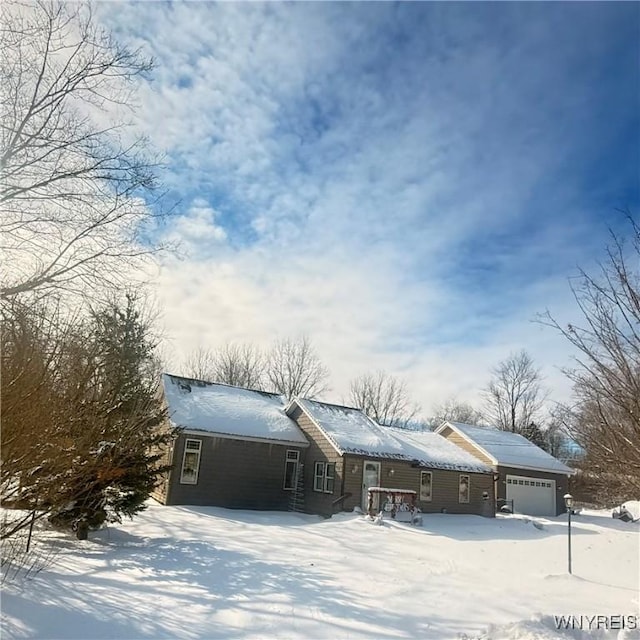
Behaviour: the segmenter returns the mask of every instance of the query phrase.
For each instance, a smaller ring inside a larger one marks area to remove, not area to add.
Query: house
[[[285,414],[282,398],[276,394],[249,390],[222,384],[216,384],[165,374],[162,379],[165,400],[171,425],[180,429],[172,447],[166,453],[166,461],[174,465],[153,497],[168,505],[184,504],[218,506],[232,508],[278,510],[288,509],[295,486],[298,464],[310,444],[294,421]]]
[[[275,510],[295,509],[328,516],[338,511],[367,506],[368,488],[399,489],[415,495],[417,506],[424,512],[470,513],[491,516],[495,514],[494,473],[490,466],[443,437],[433,433],[421,433],[380,426],[358,409],[299,398],[286,403],[280,395],[165,374],[162,380],[170,426],[178,428],[173,444],[165,453],[165,461],[173,466],[155,493],[157,499],[167,505],[189,504],[248,509]],[[374,506],[381,507],[377,493]]]
[[[305,463],[303,474],[304,497],[306,508],[309,512],[329,515],[340,510],[352,510],[356,505],[366,509],[368,489],[372,486],[416,491],[418,507],[424,512],[469,513],[490,516],[494,515],[494,487],[493,472],[489,465],[437,434],[416,432],[380,426],[358,409],[300,398],[295,398],[286,407],[286,414],[295,421],[308,440],[310,446],[304,451]]]
[[[563,496],[568,492],[568,480],[573,470],[519,434],[490,427],[482,427],[446,421],[436,429],[436,433],[468,452],[484,463],[490,466],[496,473],[496,482],[495,493],[498,507],[506,503],[518,512],[534,515],[559,515],[565,511]]]

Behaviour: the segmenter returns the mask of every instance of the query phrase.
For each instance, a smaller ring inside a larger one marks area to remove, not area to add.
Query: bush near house
[[[164,418],[153,359],[154,344],[150,337],[149,323],[143,319],[135,296],[129,295],[123,304],[115,301],[81,319],[68,317],[45,308],[14,303],[3,308],[2,339],[3,343],[2,370],[3,441],[0,498],[3,506],[20,507],[21,511],[2,522],[1,537],[5,540],[29,525],[32,518],[48,517],[57,525],[76,529],[79,525],[92,527],[133,515],[142,509],[164,468],[159,463],[161,455],[149,453],[169,440],[171,434],[157,428]]]

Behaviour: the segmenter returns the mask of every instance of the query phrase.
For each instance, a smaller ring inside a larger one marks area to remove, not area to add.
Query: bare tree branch
[[[578,277],[570,281],[571,290],[583,320],[582,327],[572,324],[562,325],[548,312],[539,320],[562,334],[577,351],[574,368],[566,369],[565,373],[574,383],[575,405],[567,412],[565,423],[572,436],[586,452],[584,463],[587,473],[606,479],[615,476],[617,488],[637,493],[640,489],[640,227],[627,211],[631,232],[629,242],[612,233],[612,242],[607,251],[607,258],[595,276],[581,270]]]
[[[0,400],[2,408],[2,464],[0,468],[0,505],[6,509],[0,525],[0,540],[8,539],[29,525],[31,516],[64,518],[69,513],[94,513],[98,519],[132,514],[140,510],[163,469],[157,463],[162,457],[153,449],[168,443],[169,431],[156,428],[166,416],[160,400],[147,309],[138,308],[138,299],[127,295],[127,306],[111,305],[72,317],[49,304],[44,306],[23,303],[19,300],[3,303],[0,339],[2,343]]]
[[[542,378],[540,370],[535,367],[532,359],[525,350],[512,354],[492,369],[493,376],[484,393],[486,399],[487,415],[499,429],[515,432],[522,433],[528,428],[531,423],[536,421],[538,414],[546,398],[546,394],[542,386]]]
[[[158,187],[155,171],[158,163],[147,154],[145,140],[133,137],[122,114],[123,107],[132,107],[137,78],[143,77],[151,69],[151,61],[116,42],[110,35],[95,24],[89,4],[41,0],[32,4],[15,0],[0,4],[0,84],[3,102],[0,127],[0,258],[5,266],[0,284],[0,298],[7,299],[31,290],[82,289],[121,284],[129,278],[128,267],[139,265],[158,248],[141,241],[141,232],[155,219],[151,200]]]
[[[349,403],[365,412],[371,418],[382,425],[406,427],[411,421],[415,419],[420,409],[418,405],[411,402],[405,383],[399,379],[384,371],[378,371],[372,374],[365,374],[353,380],[350,385]]]
[[[199,347],[187,355],[184,367],[186,376],[199,380],[210,382],[214,381],[215,375],[215,357],[214,353],[211,349],[203,347]]]
[[[290,399],[296,396],[314,398],[327,391],[326,381],[328,377],[328,370],[323,366],[310,341],[305,335],[296,340],[288,338],[276,342],[268,354],[266,364],[266,378],[272,390],[285,396]]]
[[[266,364],[265,357],[257,347],[251,344],[228,343],[215,351],[201,347],[189,354],[186,363],[187,375],[198,379],[258,390],[264,390],[264,376]]]
[[[433,414],[429,421],[432,426],[436,428],[445,421],[450,421],[473,425],[480,425],[485,423],[483,414],[471,405],[467,403],[459,401],[455,398],[450,398],[443,403],[435,406]]]

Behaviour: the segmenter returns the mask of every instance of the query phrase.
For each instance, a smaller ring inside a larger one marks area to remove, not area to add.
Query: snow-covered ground
[[[286,513],[235,511],[214,508],[164,507],[154,503],[133,521],[92,534],[89,541],[79,542],[57,533],[49,542],[62,548],[56,563],[32,579],[4,585],[2,599],[2,638],[66,639],[119,638],[261,638],[414,638],[418,639],[477,638],[637,638],[637,630],[584,633],[578,630],[555,631],[554,616],[633,616],[639,614],[639,524],[619,522],[606,514],[588,513],[573,518],[573,577],[567,574],[566,519],[503,516],[491,520],[475,516],[426,515],[421,528],[393,522],[378,527],[356,514],[342,514],[329,519]]]

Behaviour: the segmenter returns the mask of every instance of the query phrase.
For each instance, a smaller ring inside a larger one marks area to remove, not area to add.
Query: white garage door
[[[547,515],[552,516],[556,515],[556,505],[555,500],[556,490],[555,481],[548,479],[533,478],[522,476],[506,475],[506,497],[508,501],[513,499],[513,507],[516,512],[525,514],[542,516]]]

